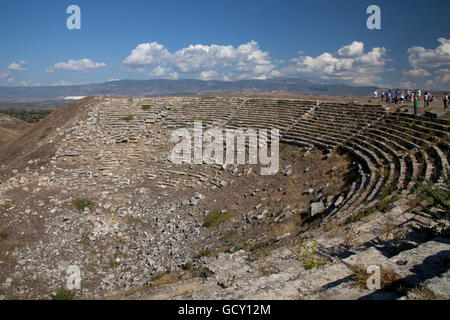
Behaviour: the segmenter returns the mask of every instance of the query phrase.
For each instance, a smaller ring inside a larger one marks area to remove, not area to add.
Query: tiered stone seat
[[[441,149],[437,143],[441,139],[448,142],[448,133],[449,127],[445,125],[445,121],[437,119],[431,119],[422,117],[412,118],[407,114],[392,114],[389,123],[398,127],[403,128],[404,131],[411,136],[419,137],[422,140],[420,144],[422,148],[425,148],[429,156],[434,159],[435,172],[434,175],[434,180],[438,180],[441,174],[445,174],[445,168],[448,168],[448,158],[445,154],[446,151]]]
[[[222,127],[231,117],[234,112],[240,107],[243,102],[241,99],[217,98],[212,99],[198,98],[192,98],[188,99],[183,99],[168,115],[163,124],[169,128],[192,127],[194,121],[201,121],[207,127],[217,126]]]
[[[379,178],[376,186],[364,202],[359,201],[355,201],[354,205],[347,210],[357,212],[371,206],[371,202],[379,197],[379,192],[382,186],[389,186],[395,182],[397,192],[391,193],[388,198],[393,197],[396,193],[405,189],[410,190],[414,185],[409,176],[407,179],[407,174],[416,178],[422,176],[426,179],[430,179],[436,181],[444,174],[448,168],[448,162],[443,152],[434,143],[436,137],[447,139],[448,126],[446,127],[442,122],[424,127],[415,125],[416,120],[407,122],[398,120],[398,114],[389,114],[368,128],[352,138],[352,142],[354,142],[360,147],[366,148],[367,151],[372,151],[372,158],[377,158],[377,154],[383,158],[385,163],[389,165],[389,172],[384,180]],[[344,218],[346,215],[342,210],[340,213]],[[427,122],[422,118],[421,122]]]
[[[351,154],[358,162],[360,179],[352,185],[349,192],[341,197],[336,197],[329,207],[330,217],[339,212],[342,218],[376,204],[382,194],[383,188],[389,191],[388,199],[403,192],[410,192],[415,186],[414,178],[422,176],[435,182],[445,176],[449,161],[448,147],[444,144],[448,141],[449,125],[447,121],[397,112],[389,113],[381,106],[350,103],[340,103],[296,100],[212,98],[208,99],[196,98],[187,98],[180,102],[182,106],[170,111],[164,123],[169,127],[193,127],[193,121],[202,120],[205,129],[212,126],[231,129],[244,128],[265,129],[276,128],[280,130],[281,143],[295,144],[309,148],[316,147],[332,152],[338,148]]]
[[[125,99],[112,99],[109,103],[105,103],[105,107],[99,110],[99,126],[107,134],[111,141],[116,142],[137,142],[147,135],[147,128],[152,124],[161,121],[164,115],[162,106],[156,100],[156,105],[152,104],[149,109],[145,110],[141,107],[145,104],[142,101],[132,102]]]
[[[306,113],[310,111],[315,102],[305,101],[277,100],[263,99],[252,99],[245,102],[245,104],[234,113],[233,116],[227,124],[227,128],[235,129],[241,127],[245,128],[266,129],[275,128],[279,129],[281,134],[285,134],[288,129],[294,125],[298,118],[300,118]]]
[[[305,117],[298,120],[295,125],[286,135],[286,137],[294,137],[305,139],[309,139],[313,141],[317,141],[319,146],[324,147],[328,149],[332,149],[345,141],[350,137],[370,123],[377,120],[382,112],[380,109],[370,113],[370,111],[360,107],[352,105],[325,103],[318,103],[313,112]]]

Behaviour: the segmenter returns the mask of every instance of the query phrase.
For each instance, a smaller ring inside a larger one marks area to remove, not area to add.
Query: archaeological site
[[[0,120],[0,232],[0,299],[53,299],[58,298],[155,300],[192,299],[275,300],[385,299],[421,300],[450,298],[449,177],[450,171],[449,120],[429,113],[415,115],[405,106],[388,107],[382,103],[324,99],[288,98],[257,95],[199,95],[145,98],[96,95],[65,104],[33,125],[5,115]],[[203,133],[211,129],[222,132],[224,139],[200,140],[204,151],[210,147],[223,147],[224,154],[245,155],[245,163],[206,160],[200,152],[200,161],[175,163],[170,153],[181,138],[175,139],[172,133],[181,130],[193,138],[195,125],[200,124]],[[260,139],[263,128],[268,130],[268,152],[277,151],[278,168],[271,174],[261,174],[262,164],[248,161],[256,140],[244,139],[244,150],[231,150],[225,141],[225,131],[254,129]],[[277,129],[278,136],[270,136],[270,129]]]

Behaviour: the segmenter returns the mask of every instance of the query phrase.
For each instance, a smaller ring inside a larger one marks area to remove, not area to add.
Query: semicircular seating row
[[[327,211],[332,215],[338,212],[341,220],[356,212],[374,205],[381,197],[386,198],[411,191],[415,185],[414,178],[422,177],[438,183],[447,173],[450,156],[449,139],[450,123],[444,120],[428,118],[400,112],[388,113],[382,106],[296,100],[225,98],[209,99],[189,98],[179,107],[171,109],[164,120],[163,125],[168,128],[193,127],[193,121],[201,121],[204,129],[215,126],[229,129],[246,128],[265,129],[276,128],[280,130],[280,142],[324,149],[328,152],[333,151],[346,152],[352,154],[358,163],[359,177],[353,184],[343,199],[335,199]]]

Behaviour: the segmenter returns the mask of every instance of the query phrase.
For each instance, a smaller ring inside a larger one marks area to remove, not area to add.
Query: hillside
[[[28,129],[31,125],[26,122],[4,114],[0,113],[0,146],[1,146],[13,140],[19,136],[24,133],[24,131]]]
[[[243,93],[261,93],[268,94],[281,93],[297,95],[346,97],[351,96],[364,96],[371,95],[375,87],[353,87],[344,85],[326,84],[319,84],[299,79],[283,78],[274,78],[265,80],[245,80],[232,82],[222,81],[206,81],[189,79],[175,80],[128,80],[112,81],[99,84],[75,85],[70,86],[30,87],[0,87],[0,103],[24,102],[22,103],[45,101],[60,100],[68,96],[106,95],[132,97],[143,97],[177,95],[206,94]]]
[[[5,168],[9,169],[13,168],[18,169],[22,169],[28,165],[27,162],[31,159],[43,158],[41,159],[48,162],[50,157],[55,151],[55,143],[62,138],[57,134],[50,144],[44,139],[58,127],[63,127],[66,122],[71,122],[83,115],[83,110],[88,107],[93,98],[86,98],[82,100],[67,104],[54,111],[42,120],[32,126],[27,123],[19,120],[14,120],[14,124],[19,123],[20,131],[13,135],[2,145],[0,145],[0,163],[3,169]]]

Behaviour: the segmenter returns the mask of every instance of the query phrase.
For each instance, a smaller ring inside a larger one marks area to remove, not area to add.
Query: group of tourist
[[[417,114],[420,101],[423,97],[424,107],[429,107],[431,102],[435,100],[435,97],[428,91],[423,92],[421,89],[411,90],[410,89],[404,90],[396,89],[394,94],[393,89],[380,89],[380,98],[382,102],[386,102],[388,104],[394,103],[395,104],[401,104],[405,101],[409,102],[413,102],[414,109],[414,113]],[[443,99],[445,110],[448,106],[449,98],[447,93],[445,93]],[[378,98],[379,94],[379,90],[374,90],[374,98]]]

